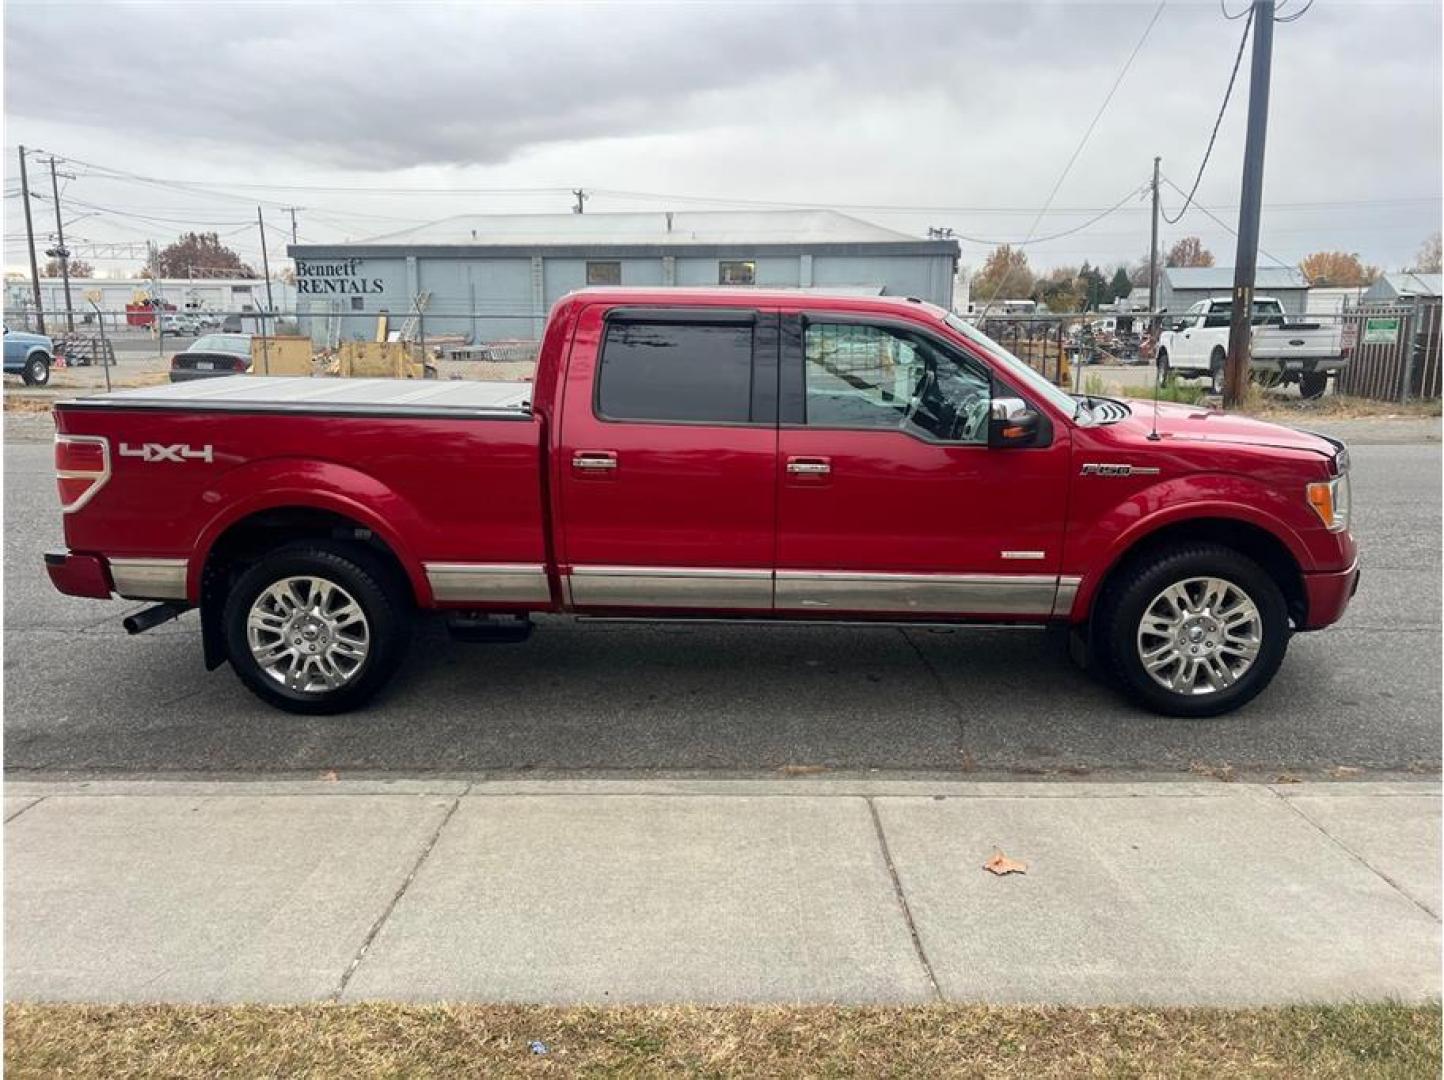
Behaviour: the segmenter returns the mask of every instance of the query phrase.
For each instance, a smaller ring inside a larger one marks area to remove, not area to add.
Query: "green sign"
[[[1395,344],[1398,339],[1400,324],[1400,317],[1366,317],[1363,339],[1363,344]]]

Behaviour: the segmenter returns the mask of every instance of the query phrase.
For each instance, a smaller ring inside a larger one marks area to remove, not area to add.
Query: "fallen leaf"
[[[1363,770],[1359,767],[1355,767],[1339,765],[1334,767],[1331,771],[1331,776],[1336,779],[1340,779],[1352,777],[1360,774]]]
[[[822,765],[794,765],[790,764],[780,767],[778,771],[786,776],[802,776],[818,774],[827,771],[827,767]]]
[[[328,770],[321,773],[319,779],[328,782],[336,782],[339,778],[337,772],[334,770]]]
[[[1299,777],[1290,773],[1280,773],[1275,778],[1274,782],[1277,784],[1297,784],[1302,782]]]
[[[998,876],[1014,873],[1027,873],[1027,863],[1011,859],[998,849],[994,849],[993,856],[984,863],[982,868]]]

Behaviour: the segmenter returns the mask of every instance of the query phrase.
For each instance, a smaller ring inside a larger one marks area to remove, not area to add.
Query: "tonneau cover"
[[[271,412],[385,415],[435,415],[509,419],[530,417],[531,383],[452,380],[351,379],[236,375],[153,387],[134,388],[62,402],[65,408],[117,408],[150,410]]]

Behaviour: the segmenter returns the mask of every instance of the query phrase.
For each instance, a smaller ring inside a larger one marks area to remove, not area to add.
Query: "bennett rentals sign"
[[[382,278],[369,278],[360,276],[359,271],[362,260],[355,258],[336,261],[314,262],[296,261],[297,292],[303,295],[343,295],[378,293],[384,292]]]
[[[1396,316],[1388,317],[1366,317],[1363,338],[1363,344],[1383,344],[1389,345],[1397,343],[1400,327],[1400,318]]]

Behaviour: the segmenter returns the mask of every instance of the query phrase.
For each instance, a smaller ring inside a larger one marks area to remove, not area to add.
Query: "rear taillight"
[[[70,513],[80,509],[103,487],[110,477],[110,455],[108,442],[104,437],[58,434],[55,440],[55,463],[58,491],[63,512]]]
[[[242,357],[237,357],[234,361],[233,366],[235,371],[239,373],[244,373],[249,369],[250,365],[249,359]]]
[[[172,369],[178,368],[182,366],[180,362],[180,355],[177,354],[172,356],[170,363]]]

